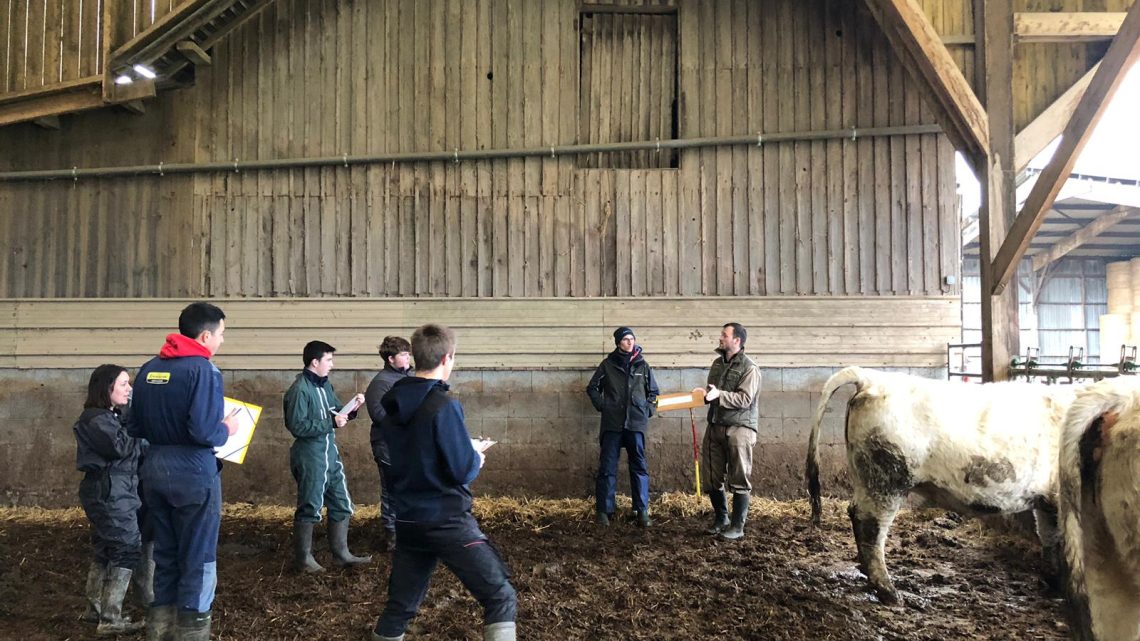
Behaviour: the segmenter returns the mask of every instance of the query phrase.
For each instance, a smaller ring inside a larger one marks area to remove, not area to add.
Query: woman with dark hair
[[[73,427],[77,445],[77,469],[85,473],[79,488],[80,501],[91,525],[95,559],[89,567],[85,592],[90,606],[84,619],[98,622],[97,635],[112,635],[142,630],[144,623],[132,621],[123,615],[122,606],[134,569],[140,565],[142,546],[138,517],[141,506],[138,490],[138,465],[144,441],[129,436],[120,413],[130,400],[131,389],[130,378],[124,367],[107,364],[98,366],[91,374],[83,413]]]

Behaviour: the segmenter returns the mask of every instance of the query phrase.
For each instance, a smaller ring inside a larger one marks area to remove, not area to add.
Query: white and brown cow
[[[821,509],[818,460],[819,427],[831,396],[842,386],[852,384],[857,389],[847,406],[845,437],[849,471],[854,491],[848,511],[856,541],[860,567],[883,604],[897,604],[902,602],[888,574],[883,552],[888,530],[909,493],[915,492],[937,506],[964,514],[1015,513],[1033,509],[1047,557],[1056,553],[1055,505],[1060,427],[1074,391],[1069,388],[1022,383],[972,384],[943,381],[849,366],[830,377],[823,387],[810,436],[806,469],[814,523],[819,523]]]
[[[1137,641],[1140,637],[1140,381],[1130,377],[1100,382],[1082,389],[1066,415],[1061,443],[1059,516],[1070,575],[1070,597],[1077,614],[1076,632],[1079,638],[1101,641]]]

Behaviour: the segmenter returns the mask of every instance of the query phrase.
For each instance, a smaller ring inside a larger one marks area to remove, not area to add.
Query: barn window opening
[[[600,5],[584,8],[580,14],[579,143],[588,144],[665,140],[678,137],[677,89],[678,83],[677,13],[674,7],[640,7]],[[678,168],[678,150],[659,149],[582,154],[577,157],[579,168]]]

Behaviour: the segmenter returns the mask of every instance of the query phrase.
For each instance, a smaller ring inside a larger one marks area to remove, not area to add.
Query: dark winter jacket
[[[391,388],[395,382],[410,375],[411,369],[399,370],[392,367],[389,363],[385,363],[384,368],[374,376],[365,393],[365,402],[367,410],[372,422],[370,433],[370,442],[375,444],[381,441],[380,423],[386,414],[381,403],[384,396]]]
[[[203,355],[167,357],[158,356],[144,364],[135,379],[131,408],[127,422],[129,435],[146,439],[150,445],[140,471],[140,476],[145,483],[150,478],[177,478],[180,482],[193,487],[207,487],[213,484],[222,467],[212,448],[225,444],[229,433],[223,422],[223,380],[221,372]]]
[[[396,381],[382,400],[385,417],[381,423],[381,434],[389,450],[391,458],[388,476],[391,486],[392,506],[399,522],[439,523],[467,513],[471,507],[471,494],[467,486],[478,476],[481,464],[479,455],[472,445],[460,403],[447,395],[449,386],[441,381],[416,377],[406,377]]]
[[[587,392],[595,409],[601,412],[601,431],[617,431],[628,430],[644,432],[653,413],[659,390],[650,367],[642,356],[640,347],[635,347],[633,352],[628,354],[616,348],[597,368],[587,387]]]
[[[103,408],[86,408],[73,427],[77,445],[76,466],[79,471],[88,472],[106,472],[111,474],[136,475],[144,442],[129,435],[118,413]]]

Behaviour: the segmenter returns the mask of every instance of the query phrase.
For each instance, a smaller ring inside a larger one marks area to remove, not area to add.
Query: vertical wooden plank
[[[851,295],[860,293],[861,283],[860,243],[859,142],[845,139],[842,144],[844,253],[843,258],[844,294]],[[842,35],[840,44],[842,48],[841,56],[842,126],[854,128],[858,123],[862,76],[857,74],[858,36],[853,8],[850,4],[840,2],[835,5]]]
[[[628,274],[631,296],[643,296],[647,295],[648,271],[648,249],[646,200],[647,196],[646,183],[646,170],[631,170],[629,174],[629,234],[626,241],[618,240],[620,246],[627,243],[629,248],[630,268]]]
[[[906,172],[905,136],[891,136],[889,140],[890,174],[889,200],[890,216],[890,249],[891,293],[900,294],[906,292],[908,283],[907,234],[907,226],[905,205],[907,170]],[[901,125],[905,123],[905,101],[906,81],[905,72],[896,60],[889,59],[888,82],[891,88],[889,106],[889,122],[893,125]]]
[[[45,0],[43,84],[47,85],[59,83],[63,79],[62,56],[65,29],[64,25],[65,11],[64,0]]]
[[[8,86],[10,91],[20,91],[28,88],[27,77],[27,59],[29,55],[30,44],[27,35],[30,28],[29,0],[15,0],[12,14],[9,56],[8,79]]]
[[[875,261],[875,281],[877,294],[887,294],[892,290],[891,271],[891,228],[890,185],[891,179],[890,150],[891,140],[887,137],[878,137],[873,141],[874,155]],[[875,126],[885,126],[889,124],[891,101],[889,77],[889,65],[891,54],[885,41],[879,41],[874,46],[872,60],[872,69],[874,88],[874,115],[873,122]]]
[[[811,143],[798,141],[793,143],[794,154],[795,216],[795,291],[799,294],[810,294],[813,288],[813,245],[816,240],[813,236],[811,166],[812,160]],[[789,45],[792,49],[793,73],[792,78],[794,114],[793,125],[795,131],[805,131],[811,128],[812,117],[810,89],[811,85],[807,47],[808,34],[806,28],[807,17],[804,8],[798,4],[791,8],[791,20],[789,24]]]
[[[831,140],[824,144],[826,159],[826,213],[827,243],[826,260],[828,268],[826,293],[836,295],[846,293],[843,270],[845,255],[843,141]],[[844,80],[841,68],[844,31],[834,2],[827,2],[822,9],[822,37],[825,43],[823,58],[824,69],[822,73],[824,88],[833,88],[826,93],[825,125],[829,129],[839,129],[843,127],[843,114],[844,102],[849,99],[844,92]]]
[[[643,212],[645,217],[646,249],[646,295],[665,295],[663,253],[663,233],[665,210],[662,186],[664,172],[657,170],[645,171],[645,191]]]
[[[45,83],[46,40],[47,30],[46,0],[30,0],[28,11],[26,46],[25,88],[31,88],[42,87]]]
[[[764,295],[766,291],[765,272],[765,237],[766,215],[764,201],[764,152],[762,148],[746,150],[748,240],[747,287],[744,293],[751,295]],[[763,19],[758,3],[748,2],[742,17],[745,36],[746,92],[747,123],[748,131],[761,133],[764,129],[764,76],[762,67],[764,38]]]
[[[734,145],[731,149],[732,182],[730,188],[731,201],[732,291],[733,295],[745,295],[749,293],[750,249],[750,231],[748,176],[748,160],[751,149]],[[748,42],[753,36],[748,32],[747,0],[733,0],[728,27],[731,31],[731,61],[729,65],[729,75],[732,89],[731,96],[732,108],[731,133],[736,134],[749,131],[750,125],[748,71],[751,64],[748,55]]]
[[[616,296],[617,270],[616,250],[617,246],[616,225],[616,178],[613,171],[603,171],[601,175],[600,185],[601,241],[602,266],[601,283],[601,296]]]
[[[708,256],[715,262],[715,288],[711,293],[719,295],[732,295],[734,291],[734,251],[736,247],[733,234],[734,212],[733,186],[734,170],[734,151],[727,147],[715,147],[716,168],[709,185],[714,191],[716,213],[714,243],[709,248]],[[733,39],[732,32],[734,17],[731,13],[732,5],[727,3],[714,8],[710,7],[711,14],[709,24],[716,46],[706,52],[715,82],[716,110],[715,134],[720,135],[730,135],[733,124],[733,79],[732,70],[733,52],[732,47]]]
[[[630,296],[632,289],[632,254],[631,209],[631,170],[621,169],[611,171],[614,179],[613,217],[616,245],[615,249],[616,263],[614,267],[616,292],[617,296]]]
[[[679,180],[679,171],[661,172],[661,217],[662,223],[661,234],[662,286],[661,295],[675,296],[680,294],[680,251],[681,253],[679,203],[680,199]]]
[[[825,295],[831,292],[830,266],[832,235],[829,222],[833,219],[831,208],[829,175],[833,170],[828,157],[828,141],[814,141],[809,144],[810,171],[811,249],[812,280],[811,293],[815,295]],[[816,3],[801,8],[805,18],[804,36],[801,46],[808,46],[807,62],[810,70],[808,77],[810,84],[810,128],[814,130],[829,128],[828,103],[835,99],[828,99],[825,80],[828,69],[827,52],[831,34],[824,30],[824,7]]]
[[[938,150],[939,226],[939,248],[941,272],[936,278],[943,293],[954,294],[960,292],[960,285],[947,286],[944,279],[949,276],[954,278],[955,283],[960,283],[961,247],[960,233],[958,223],[960,216],[957,200],[954,192],[955,178],[954,147],[944,135],[939,135],[938,140]]]
[[[14,3],[18,0],[0,0],[0,93],[6,93],[14,90],[10,85],[11,44],[10,37],[15,32],[14,17]],[[0,279],[0,289],[4,288],[6,284],[5,279]]]
[[[582,194],[584,225],[584,288],[585,296],[601,296],[602,250],[601,232],[602,228],[600,196],[600,172],[596,170],[587,170],[579,173],[582,187]]]

